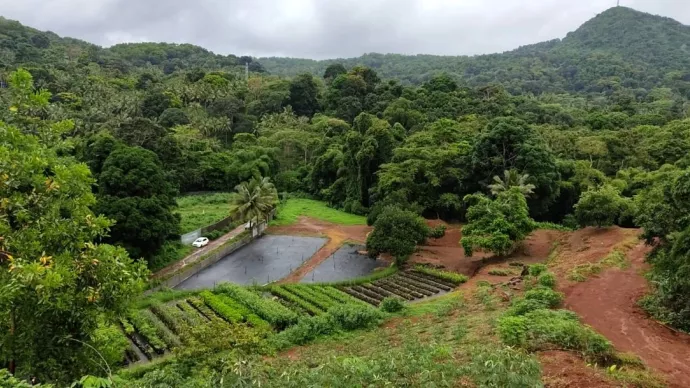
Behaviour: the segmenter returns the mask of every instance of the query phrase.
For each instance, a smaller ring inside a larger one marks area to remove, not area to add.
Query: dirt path
[[[297,223],[293,225],[269,228],[268,233],[276,234],[297,235],[320,236],[328,238],[328,242],[298,268],[289,275],[278,282],[279,284],[292,283],[297,283],[305,276],[336,252],[346,241],[354,241],[363,244],[366,240],[366,235],[371,231],[371,227],[363,225],[356,225],[350,226],[338,225],[305,217],[300,217]]]
[[[164,268],[153,274],[152,279],[157,279],[164,278],[169,275],[175,273],[188,265],[195,263],[200,257],[218,247],[222,245],[229,240],[237,236],[245,230],[245,225],[243,224],[215,240],[211,241],[204,247],[198,249],[183,259],[171,264]]]
[[[673,331],[650,319],[641,310],[635,303],[648,289],[646,280],[640,273],[646,269],[644,258],[649,248],[640,243],[627,253],[631,265],[627,270],[607,269],[596,278],[565,288],[566,298],[565,307],[580,315],[584,322],[609,339],[619,351],[636,353],[649,367],[661,373],[665,377],[671,387],[690,387],[690,336]]]

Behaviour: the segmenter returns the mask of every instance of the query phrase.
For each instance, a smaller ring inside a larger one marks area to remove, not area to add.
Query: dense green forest
[[[563,38],[526,46],[504,53],[469,57],[465,56],[406,55],[370,53],[357,58],[325,60],[321,61],[292,58],[259,58],[262,65],[274,75],[294,76],[305,72],[321,76],[329,65],[339,63],[349,67],[363,65],[372,68],[384,79],[396,79],[407,85],[420,85],[443,71],[459,82],[470,87],[484,86],[494,83],[501,83],[508,92],[515,94],[569,93],[610,93],[621,87],[632,91],[660,87],[669,87],[677,90],[686,97],[690,96],[688,69],[690,28],[672,19],[655,16],[623,7],[608,9]]]
[[[368,216],[370,224],[394,224],[409,214],[475,224],[465,250],[487,249],[504,254],[503,241],[488,241],[486,233],[518,241],[535,226],[530,219],[571,227],[615,225],[644,228],[644,238],[655,247],[650,257],[655,290],[643,303],[658,319],[690,332],[690,220],[690,103],[690,28],[671,20],[620,7],[602,13],[562,40],[541,43],[501,54],[472,57],[409,56],[369,54],[357,59],[320,61],[216,55],[197,46],[155,43],[123,44],[107,48],[43,32],[0,18],[0,210],[0,344],[0,365],[23,375],[64,384],[86,374],[103,374],[81,361],[93,346],[107,352],[114,321],[143,287],[147,266],[158,268],[174,259],[180,232],[175,197],[181,193],[200,191],[231,191],[240,183],[269,176],[282,197],[310,197],[351,213]],[[502,222],[482,223],[493,216]]]

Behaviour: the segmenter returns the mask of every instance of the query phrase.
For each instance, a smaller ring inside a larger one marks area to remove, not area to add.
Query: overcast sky
[[[519,46],[562,37],[592,17],[614,5],[615,0],[283,0],[0,0],[0,15],[33,27],[107,46],[122,42],[158,41],[196,44],[221,54],[304,57],[317,59],[358,56],[368,52],[418,54],[468,55],[499,52],[513,49]],[[690,0],[621,0],[622,4],[640,10],[673,18],[690,25]]]

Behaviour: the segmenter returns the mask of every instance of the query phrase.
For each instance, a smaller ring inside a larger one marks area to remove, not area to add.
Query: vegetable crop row
[[[448,281],[457,286],[467,281],[468,277],[464,275],[452,272],[445,271],[424,266],[419,265],[414,268],[414,271],[426,274],[444,280]]]
[[[217,288],[218,292],[226,294],[235,300],[244,305],[266,321],[280,329],[284,328],[291,324],[296,323],[299,315],[277,302],[269,299],[264,298],[238,285],[228,283],[222,285]]]
[[[156,330],[145,315],[141,311],[137,311],[130,316],[129,319],[136,331],[143,336],[156,353],[161,354],[166,350],[166,344],[162,339],[158,337]]]
[[[293,303],[299,306],[305,310],[312,315],[318,315],[325,312],[313,304],[303,299],[299,296],[289,291],[281,286],[275,286],[271,288],[271,292],[276,295]]]
[[[253,327],[263,329],[270,330],[270,325],[265,321],[255,314],[245,306],[239,303],[228,296],[224,294],[215,295],[221,300],[222,304],[223,303],[241,314],[244,321],[248,323]]]
[[[356,304],[360,305],[367,304],[361,300],[330,286],[317,286],[317,289],[328,296],[332,299],[337,301],[343,304]]]
[[[364,301],[372,305],[377,306],[380,304],[380,301],[376,299],[371,298],[368,296],[360,293],[350,288],[343,288],[342,291],[354,297]]]
[[[326,311],[331,307],[338,304],[326,296],[312,291],[308,286],[298,285],[289,285],[283,287],[293,293],[301,297],[307,301],[311,303],[325,311]]]
[[[404,276],[426,284],[444,291],[450,291],[454,288],[450,285],[446,284],[437,278],[426,277],[419,273],[413,272],[404,272]]]
[[[417,288],[425,290],[434,294],[438,293],[442,290],[440,288],[434,287],[422,282],[420,282],[415,279],[405,276],[399,275],[400,280]]]
[[[181,342],[179,338],[173,333],[168,328],[152,311],[146,309],[140,311],[140,314],[144,316],[155,330],[157,335],[166,345],[167,349],[172,349],[181,346]]]
[[[233,324],[238,323],[242,321],[242,316],[241,312],[234,308],[225,304],[220,298],[209,291],[205,291],[201,293],[200,292],[200,296],[206,304],[208,306],[217,314],[228,322]]]

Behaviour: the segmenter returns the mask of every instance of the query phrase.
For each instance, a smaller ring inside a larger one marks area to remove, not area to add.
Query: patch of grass
[[[180,228],[182,233],[187,233],[195,230],[215,223],[229,216],[230,207],[229,203],[233,193],[212,193],[210,194],[192,195],[184,196],[177,198],[178,207],[177,211],[181,216]]]
[[[470,279],[465,275],[453,272],[445,271],[437,269],[422,265],[416,265],[414,270],[440,279],[445,280],[457,285],[467,282]]]
[[[153,273],[163,268],[172,263],[179,261],[193,252],[195,248],[190,245],[185,245],[178,241],[166,241],[157,255],[152,258],[149,262],[149,268]]]
[[[183,290],[167,289],[163,289],[142,298],[134,303],[134,307],[137,309],[143,309],[151,307],[153,305],[165,303],[169,302],[174,300],[185,299],[189,297],[198,295],[200,291],[194,290]]]
[[[279,206],[276,218],[271,223],[271,225],[278,226],[286,226],[296,223],[299,216],[305,216],[341,225],[366,225],[366,219],[365,217],[352,214],[328,207],[326,203],[319,201],[307,199],[289,199]]]
[[[619,250],[614,250],[603,259],[595,263],[586,263],[578,265],[571,270],[568,276],[569,281],[583,282],[592,276],[601,273],[606,268],[617,267],[621,269],[626,269],[629,265],[625,254]]]
[[[514,274],[513,271],[511,271],[507,269],[498,268],[494,268],[489,271],[488,274],[494,276],[509,276]]]
[[[563,231],[567,232],[569,231],[573,231],[574,229],[568,227],[560,224],[557,224],[549,222],[537,222],[536,225],[536,229],[550,230]]]

